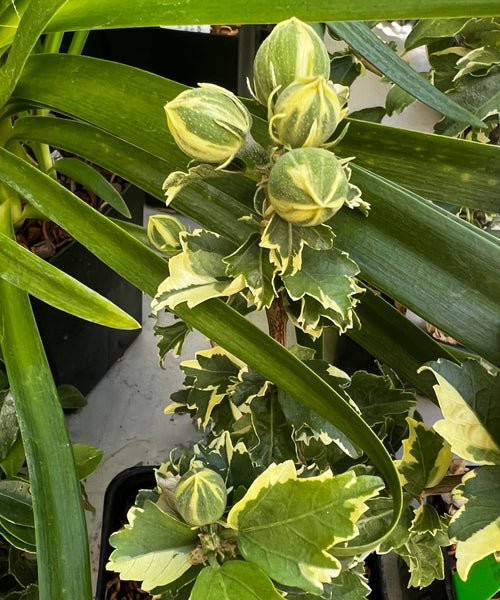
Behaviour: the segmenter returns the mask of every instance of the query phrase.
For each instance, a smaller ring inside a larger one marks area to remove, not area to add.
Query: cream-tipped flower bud
[[[328,81],[322,76],[311,78],[303,78],[295,81],[288,86],[279,94],[269,123],[270,135],[278,143],[288,148],[296,148],[312,146],[321,146],[329,139],[347,112],[343,107],[348,97],[348,88]]]
[[[199,87],[184,91],[165,105],[165,110],[169,129],[177,144],[181,150],[191,157],[202,162],[215,163],[224,166],[230,162],[241,148],[250,129],[252,121],[249,112],[239,99],[231,92],[222,87],[211,84],[201,83]]]
[[[264,41],[257,52],[254,62],[254,93],[259,102],[267,106],[269,97],[277,88],[283,89],[297,79],[307,77],[322,76],[328,80],[330,73],[330,60],[324,43],[311,26],[294,17],[278,24]]]
[[[156,214],[149,217],[147,228],[147,232],[148,238],[152,245],[156,247],[161,252],[169,256],[173,256],[180,253],[183,250],[180,242],[180,235],[182,231],[185,231],[185,227],[179,220],[172,216],[164,214]]]
[[[268,194],[271,205],[277,214],[285,220],[293,224],[305,227],[318,225],[328,220],[339,210],[347,199],[349,190],[349,183],[344,168],[337,158],[328,150],[310,147],[295,149],[287,152],[279,158],[271,170],[268,182]]]

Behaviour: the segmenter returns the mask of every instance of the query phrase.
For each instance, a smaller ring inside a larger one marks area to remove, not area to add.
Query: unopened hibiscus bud
[[[310,147],[294,149],[284,154],[277,160],[270,173],[268,184],[268,196],[272,207],[278,215],[288,222],[303,227],[320,225],[333,216],[342,206],[347,199],[349,191],[349,183],[344,168],[337,158],[328,150]]]
[[[348,110],[342,108],[348,96],[348,88],[339,85],[335,85],[321,76],[312,78],[304,78],[295,81],[285,88],[278,96],[269,125],[271,137],[278,143],[288,148],[296,148],[312,146],[321,146],[329,139]]]
[[[262,44],[257,52],[254,62],[254,93],[259,102],[267,106],[269,97],[277,88],[283,89],[297,79],[318,76],[328,79],[330,74],[330,60],[325,45],[322,40],[311,26],[293,17],[278,24]]]
[[[156,214],[149,217],[147,229],[147,234],[150,242],[161,252],[169,256],[176,255],[182,251],[180,240],[180,233],[186,229],[179,220],[172,216],[164,214]]]
[[[165,110],[169,129],[177,144],[181,150],[191,157],[199,161],[218,164],[224,166],[230,162],[240,149],[249,133],[252,121],[249,113],[246,108],[234,94],[224,88],[210,84],[200,84],[198,88],[186,90],[165,105]]]

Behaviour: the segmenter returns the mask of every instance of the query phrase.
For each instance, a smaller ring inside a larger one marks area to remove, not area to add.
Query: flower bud
[[[328,79],[330,74],[330,60],[325,46],[322,40],[311,26],[294,17],[278,24],[264,41],[257,52],[254,62],[254,88],[256,99],[267,107],[269,95],[279,87],[283,89],[297,79],[318,76]]]
[[[165,255],[172,256],[177,254],[182,251],[179,234],[186,229],[181,222],[172,216],[164,214],[156,214],[149,217],[147,229],[148,238],[152,245]]]
[[[305,227],[318,225],[328,220],[341,208],[348,196],[349,184],[344,168],[337,158],[328,150],[310,147],[295,149],[287,152],[280,157],[271,170],[268,182],[268,195],[272,207],[281,218],[293,224]]]
[[[193,158],[202,162],[217,163],[222,166],[227,165],[234,157],[241,147],[251,127],[251,116],[239,99],[231,92],[221,87],[210,84],[200,84],[198,88],[186,90],[165,105],[165,110],[169,129],[177,144],[181,150]]]
[[[271,137],[278,143],[288,148],[295,148],[313,146],[320,146],[328,140],[346,114],[347,109],[341,109],[348,96],[348,88],[339,85],[335,85],[321,76],[297,80],[285,88],[278,96],[269,125]]]

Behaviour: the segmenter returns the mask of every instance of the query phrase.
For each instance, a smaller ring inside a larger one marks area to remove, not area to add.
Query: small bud
[[[322,40],[311,26],[293,17],[278,24],[262,44],[257,52],[254,62],[254,82],[255,96],[259,102],[267,106],[270,95],[278,88],[283,89],[297,79],[318,76],[322,76],[327,80],[330,75],[330,60],[325,46]]]
[[[329,139],[348,110],[342,108],[347,98],[348,88],[334,84],[323,77],[319,76],[314,78],[302,79],[297,80],[285,88],[278,96],[269,125],[271,137],[278,143],[288,148],[296,148],[312,146],[321,146]]]
[[[152,245],[165,255],[172,256],[180,253],[182,249],[179,236],[182,231],[186,231],[182,223],[172,216],[163,214],[156,214],[149,217],[147,229],[148,238]]]
[[[243,144],[251,126],[251,117],[246,108],[234,94],[224,88],[210,84],[200,84],[198,88],[186,90],[165,105],[165,110],[169,129],[177,144],[181,150],[193,158],[203,162],[216,163],[224,167],[233,159]]]
[[[344,168],[337,158],[328,150],[310,147],[295,149],[285,153],[277,161],[271,170],[268,182],[268,194],[271,205],[277,214],[285,220],[293,224],[305,227],[318,225],[328,220],[340,209],[348,197],[349,189],[349,183]]]

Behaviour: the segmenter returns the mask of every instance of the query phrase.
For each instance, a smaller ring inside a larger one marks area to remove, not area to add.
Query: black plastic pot
[[[109,538],[111,534],[121,528],[126,521],[126,514],[133,505],[137,494],[140,489],[150,489],[155,486],[154,467],[150,466],[136,466],[127,469],[115,476],[108,486],[105,494],[103,508],[103,518],[100,547],[100,556],[98,568],[98,575],[95,600],[105,600],[106,584],[114,576],[105,568],[112,550],[109,544]]]
[[[134,66],[190,86],[195,86],[201,82],[209,82],[225,87],[238,95],[249,96],[246,80],[251,75],[253,59],[257,48],[268,33],[267,27],[257,25],[244,25],[237,35],[211,34],[161,28],[145,28],[98,30],[92,31],[89,36],[84,53],[88,55]]]
[[[42,340],[56,384],[72,384],[85,396],[100,380],[138,335],[140,330],[126,331],[108,328],[81,319],[58,310],[34,298],[32,305]],[[142,318],[142,292],[117,274],[78,242],[73,241],[58,252],[50,261],[55,266],[101,294],[119,306],[131,315],[140,323]],[[134,223],[142,224],[144,200],[144,192],[130,185],[125,191],[123,196],[129,208]],[[109,210],[105,214],[115,217],[119,216],[115,211]]]

